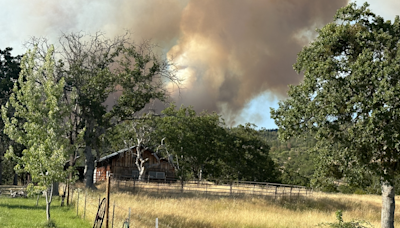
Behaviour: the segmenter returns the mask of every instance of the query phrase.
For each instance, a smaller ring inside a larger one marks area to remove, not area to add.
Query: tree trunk
[[[395,202],[395,193],[394,186],[385,180],[383,183],[382,181],[382,202],[381,223],[381,227],[384,228],[394,228],[394,222]]]
[[[50,186],[50,189],[46,190],[46,213],[47,221],[49,221],[51,217],[50,216],[50,207],[52,199],[53,191],[53,187],[54,183],[53,182]]]
[[[14,185],[18,185],[18,174],[16,173],[14,173],[13,184]]]
[[[59,196],[59,182],[55,182],[54,184],[53,182],[53,194],[51,195],[55,196]]]
[[[86,145],[85,150],[86,163],[86,167],[85,180],[86,178],[85,186],[88,188],[94,188],[93,180],[94,170],[94,159],[91,148],[92,149],[90,145]]]
[[[0,185],[2,185],[2,177],[3,165],[2,167],[3,161],[1,154],[0,156]]]

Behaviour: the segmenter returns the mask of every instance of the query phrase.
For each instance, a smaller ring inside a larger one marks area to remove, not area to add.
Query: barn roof
[[[103,157],[99,159],[99,162],[101,162],[109,159],[114,157],[127,151],[135,148],[137,146],[133,146],[131,147],[122,149],[118,151]],[[156,157],[157,160],[161,160],[160,159],[157,155],[157,154],[153,152],[154,153],[150,153],[155,157]]]
[[[131,147],[122,149],[109,155],[103,157],[99,159],[99,162],[101,162],[111,158],[127,151],[132,149],[136,147],[137,146],[133,146]]]

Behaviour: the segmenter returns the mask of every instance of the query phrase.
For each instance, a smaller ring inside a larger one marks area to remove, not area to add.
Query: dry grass
[[[375,227],[380,227],[380,219],[381,197],[373,195],[355,195],[314,193],[312,197],[296,199],[276,199],[265,197],[254,197],[250,196],[234,197],[206,196],[202,194],[170,194],[142,193],[119,192],[113,189],[111,197],[110,217],[112,213],[112,204],[116,203],[114,227],[121,227],[124,219],[128,217],[128,208],[131,208],[131,227],[154,227],[155,218],[159,218],[160,227],[171,227],[175,228],[184,227],[198,228],[217,227],[305,227],[316,227],[320,222],[335,222],[335,211],[343,210],[344,220],[359,219],[368,221]],[[99,186],[99,190],[94,192],[88,192],[86,218],[93,222],[99,195],[104,196],[104,186]],[[80,193],[79,209],[82,217],[84,204],[82,193]],[[397,209],[395,221],[400,220],[399,209]],[[399,226],[400,222],[396,222],[394,226]],[[75,202],[78,194],[74,194]]]

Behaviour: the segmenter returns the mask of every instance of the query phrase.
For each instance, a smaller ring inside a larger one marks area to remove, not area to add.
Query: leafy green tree
[[[155,140],[159,143],[161,139],[165,138],[166,149],[174,156],[176,164],[179,164],[178,174],[182,180],[189,177],[195,177],[202,179],[203,173],[212,169],[213,165],[212,161],[218,156],[216,146],[218,135],[221,130],[220,123],[220,118],[216,113],[210,114],[204,112],[198,115],[193,109],[192,107],[186,107],[182,106],[177,111],[175,105],[171,103],[171,106],[162,111],[163,117],[157,118],[155,119],[156,123]]]
[[[181,106],[177,111],[175,105],[173,104],[162,112],[164,116],[156,119],[156,133],[159,139],[164,138],[167,151],[173,155],[175,163],[179,165],[178,174],[181,179],[192,177],[200,179],[204,178],[226,180],[234,180],[236,179],[254,181],[276,181],[279,174],[276,166],[269,155],[269,147],[262,138],[258,131],[250,124],[229,129],[225,127],[224,123],[217,114],[204,112],[198,114],[190,107]]]
[[[220,151],[219,159],[221,160],[223,171],[221,174],[227,179],[236,179],[250,181],[260,181],[276,182],[279,176],[279,172],[275,163],[269,155],[270,146],[262,139],[260,132],[254,129],[254,125],[247,123],[247,124],[238,126],[230,129],[225,128],[226,136],[217,149]]]
[[[18,55],[13,57],[11,54],[12,48],[7,47],[3,50],[0,49],[0,105],[5,105],[7,101],[8,101],[14,85],[14,81],[18,79],[20,71],[20,63],[22,56]],[[0,184],[4,183],[3,178],[3,164],[4,166],[3,156],[7,149],[9,144],[13,143],[6,134],[3,133],[4,128],[4,124],[2,121],[0,124],[0,139],[1,143],[0,154]],[[6,174],[10,174],[4,178],[8,179],[14,178],[14,174],[7,169]],[[9,168],[9,165],[5,164],[5,168]]]
[[[65,34],[60,38],[60,47],[58,51],[59,60],[61,64],[58,73],[65,77],[66,84],[65,89],[66,101],[74,107],[69,118],[74,120],[73,129],[69,134],[70,138],[70,143],[75,145],[77,140],[82,136],[83,143],[78,143],[83,146],[86,160],[86,187],[93,187],[94,162],[95,156],[100,157],[99,151],[102,151],[101,144],[105,132],[114,127],[121,121],[134,118],[137,112],[143,109],[146,104],[155,99],[164,100],[166,96],[164,81],[169,79],[174,80],[174,75],[170,69],[168,61],[160,60],[152,51],[152,47],[147,41],[140,45],[132,44],[127,36],[117,37],[113,39],[107,39],[101,33],[97,33],[92,36],[79,33]],[[33,40],[32,44],[46,48],[45,40]],[[77,95],[73,100],[69,94],[73,89]]]
[[[304,79],[302,83],[296,86],[291,86],[288,93],[289,98],[279,103],[279,108],[271,111],[272,116],[279,127],[280,138],[284,140],[312,132],[318,141],[317,147],[321,157],[319,167],[336,167],[348,181],[356,181],[365,170],[375,175],[380,176],[382,189],[382,218],[381,223],[383,228],[394,227],[395,191],[393,185],[395,176],[399,173],[400,143],[400,126],[399,122],[400,106],[400,20],[398,15],[393,22],[387,21],[371,12],[366,2],[362,7],[358,8],[354,2],[336,12],[335,20],[318,31],[318,37],[308,46],[299,53],[297,62],[294,66],[295,71],[304,73]]]
[[[22,70],[18,81],[14,86],[9,103],[2,107],[2,117],[5,124],[5,128],[4,132],[12,139],[26,147],[22,152],[23,156],[19,157],[15,156],[14,151],[11,145],[6,155],[17,160],[16,170],[22,170],[29,173],[32,178],[32,183],[28,187],[28,192],[33,193],[40,191],[46,191],[46,210],[47,220],[50,220],[50,206],[52,199],[53,183],[64,179],[67,175],[64,167],[69,148],[69,144],[66,135],[66,131],[70,126],[64,120],[70,112],[70,108],[63,100],[65,83],[64,78],[57,78],[55,70],[54,51],[53,47],[50,47],[44,59],[38,56],[37,49],[30,51],[22,58],[21,65]],[[14,115],[10,118],[7,116],[8,110],[11,106],[15,110]]]

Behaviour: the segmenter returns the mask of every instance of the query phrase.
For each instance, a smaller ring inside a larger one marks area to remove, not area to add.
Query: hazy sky
[[[158,51],[168,58],[172,59],[179,68],[178,75],[184,79],[183,89],[179,93],[171,88],[171,97],[179,104],[192,105],[198,112],[204,109],[222,114],[229,124],[252,122],[260,127],[275,128],[276,126],[269,117],[269,107],[276,107],[279,100],[285,99],[288,84],[297,84],[303,79],[291,69],[297,54],[309,41],[314,35],[315,28],[322,26],[331,20],[337,9],[347,4],[347,0],[266,0],[262,1],[248,0],[135,0],[87,0],[83,1],[75,0],[0,0],[0,49],[13,46],[15,54],[22,54],[25,50],[23,43],[31,37],[46,37],[52,42],[56,42],[60,33],[81,32],[92,33],[100,30],[110,37],[123,34],[128,29],[131,33],[133,39],[139,42],[144,39],[150,39],[161,47]],[[400,1],[394,0],[369,0],[372,11],[391,21],[396,14],[400,14]]]

